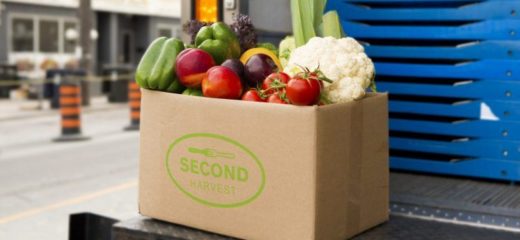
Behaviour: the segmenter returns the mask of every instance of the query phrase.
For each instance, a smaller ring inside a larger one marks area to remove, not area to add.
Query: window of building
[[[167,37],[169,38],[173,36],[172,31],[172,29],[170,28],[159,28],[158,31],[159,37]]]
[[[66,36],[67,30],[68,30],[72,29],[76,31],[76,33],[79,33],[76,22],[69,21],[65,21],[64,24],[63,38],[64,46],[64,52],[67,53],[74,53],[76,45],[77,45],[77,37],[74,39],[67,39]]]
[[[34,24],[33,19],[29,18],[13,18],[12,23],[11,29],[12,33],[12,50],[16,52],[30,52],[34,51]]]
[[[218,19],[218,1],[216,0],[196,0],[195,3],[195,18],[200,21],[207,22],[216,22]]]
[[[51,53],[55,53],[59,51],[59,24],[57,20],[39,20],[39,48],[40,52]]]
[[[33,16],[25,15],[19,15],[15,14],[10,21],[10,26],[8,35],[10,42],[10,51],[15,52],[31,52],[54,53],[74,53],[78,41],[77,36],[71,37],[71,33],[67,39],[66,31],[70,29],[75,29],[76,31],[73,35],[77,35],[79,26],[76,20],[72,18],[48,16],[41,16],[37,15]]]

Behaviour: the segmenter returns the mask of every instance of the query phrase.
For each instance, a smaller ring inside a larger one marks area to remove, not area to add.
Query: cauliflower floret
[[[329,85],[325,89],[325,97],[330,101],[334,103],[345,102],[361,99],[365,96],[365,89],[355,80],[346,78],[336,81]]]
[[[283,71],[291,75],[302,71],[301,67],[306,67],[312,71],[319,67],[325,76],[335,82],[331,84],[325,82],[325,95],[329,97],[331,102],[342,102],[360,99],[365,95],[365,89],[369,87],[373,79],[375,72],[374,65],[371,60],[364,52],[364,48],[354,39],[349,37],[338,39],[331,37],[313,37],[304,45],[295,49],[292,53],[287,66]]]

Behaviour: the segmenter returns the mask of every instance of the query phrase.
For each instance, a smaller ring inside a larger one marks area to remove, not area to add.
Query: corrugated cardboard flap
[[[316,225],[316,239],[344,239],[377,224],[387,220],[388,198],[388,142],[387,111],[387,94],[371,94],[360,101],[325,106],[318,108],[317,121],[318,134],[316,142],[317,150],[317,158]]]

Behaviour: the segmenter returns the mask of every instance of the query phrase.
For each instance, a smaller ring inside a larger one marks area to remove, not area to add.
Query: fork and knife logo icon
[[[189,147],[188,150],[191,153],[199,154],[203,155],[207,157],[216,158],[218,157],[230,159],[234,159],[235,158],[235,154],[226,152],[219,151],[215,149],[209,148],[201,148],[203,149],[193,147]]]

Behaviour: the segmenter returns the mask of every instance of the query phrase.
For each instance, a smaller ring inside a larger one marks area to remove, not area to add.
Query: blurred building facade
[[[77,66],[80,53],[78,46],[79,38],[79,25],[78,10],[79,0],[0,0],[0,63],[16,64],[21,75],[31,78],[37,78],[42,76],[47,68],[72,68]],[[181,28],[180,19],[181,13],[180,0],[91,0],[94,13],[92,17],[93,28],[91,32],[93,65],[97,72],[101,74],[106,66],[118,66],[125,65],[131,67],[135,66],[151,40],[159,36],[180,36]]]
[[[234,15],[239,13],[249,15],[257,31],[260,42],[270,42],[277,44],[284,37],[291,34],[292,28],[290,10],[290,0],[199,0],[181,0],[182,10],[181,18],[183,23],[194,18],[202,21],[215,20],[225,22],[229,24],[233,22]],[[189,38],[186,33],[182,39],[187,42]]]

